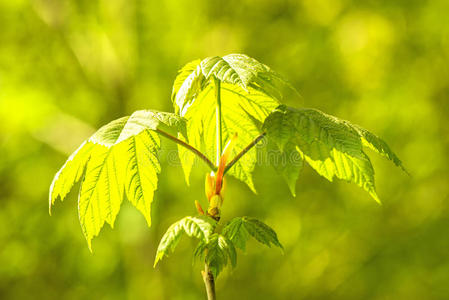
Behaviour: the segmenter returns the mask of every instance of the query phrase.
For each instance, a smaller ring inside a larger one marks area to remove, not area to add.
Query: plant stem
[[[205,268],[202,272],[203,279],[206,289],[208,300],[216,300],[215,287],[215,282],[213,274],[211,272],[207,263],[205,263]]]
[[[216,152],[216,163],[218,166],[220,159],[220,157],[222,153],[222,119],[221,98],[221,84],[219,80],[220,79],[214,78],[215,85],[216,107]]]
[[[187,149],[192,152],[196,155],[202,160],[214,171],[218,168],[200,151],[192,146],[181,140],[160,129],[156,129],[155,131],[159,133],[161,135],[169,139]]]
[[[243,156],[253,147],[267,134],[264,132],[257,137],[246,147],[239,153],[229,162],[225,168],[224,173],[225,174],[239,159]]]
[[[220,158],[222,154],[222,118],[221,95],[221,85],[220,80],[214,77],[215,88],[216,104],[216,165],[218,166],[220,162]],[[215,280],[206,260],[204,270],[202,271],[202,275],[206,290],[208,300],[216,300],[215,287]]]

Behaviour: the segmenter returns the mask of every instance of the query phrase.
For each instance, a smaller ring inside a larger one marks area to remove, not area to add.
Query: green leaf
[[[151,222],[150,210],[154,192],[157,187],[157,176],[160,171],[160,166],[157,156],[157,152],[160,147],[159,135],[154,131],[164,126],[170,128],[174,127],[180,132],[185,128],[184,119],[174,114],[146,110],[144,111],[137,111],[129,117],[124,117],[109,123],[101,128],[75,151],[55,176],[50,188],[49,204],[50,210],[58,196],[63,200],[76,182],[82,178],[78,201],[78,208],[80,223],[90,250],[92,238],[98,235],[105,222],[113,226],[125,193],[132,204],[140,210],[150,226]]]
[[[56,174],[54,178],[50,187],[49,196],[49,212],[51,215],[51,208],[55,201],[59,196],[62,201],[65,198],[72,188],[74,184],[79,181],[84,173],[87,162],[89,160],[91,152],[94,147],[92,143],[87,142],[83,142],[81,146],[73,153],[70,156],[65,163],[61,168]]]
[[[179,72],[173,86],[172,98],[177,112],[184,116],[201,91],[212,85],[212,79],[217,78],[223,83],[227,83],[234,86],[238,86],[248,93],[250,88],[257,90],[270,97],[278,100],[282,99],[282,90],[286,87],[295,90],[289,83],[278,74],[265,65],[252,58],[242,54],[230,54],[222,57],[217,56],[193,61],[185,65]]]
[[[118,171],[120,169],[116,167],[116,161],[118,157],[116,149],[108,148],[98,144],[94,149],[91,154],[81,186],[78,201],[78,206],[79,218],[82,229],[88,243],[89,249],[91,249],[91,239],[99,233],[105,221],[112,226],[119,211],[123,196],[123,186],[124,178],[123,173]]]
[[[127,161],[126,172],[126,180],[125,191],[128,199],[138,210],[142,212],[149,226],[151,226],[151,205],[154,193],[157,188],[158,176],[161,170],[157,154],[160,147],[159,135],[151,131],[145,131],[137,136],[133,136],[123,142],[118,149],[121,149],[119,159],[115,160],[117,164],[123,164]]]
[[[178,72],[178,74],[173,84],[172,91],[172,95],[171,97],[173,102],[177,101],[176,100],[177,95],[182,86],[186,81],[187,78],[191,75],[192,75],[199,65],[201,61],[202,60],[198,59],[193,61],[192,61],[183,66]]]
[[[154,266],[155,267],[160,260],[172,253],[173,253],[183,233],[188,236],[198,238],[202,242],[206,244],[208,243],[211,235],[217,223],[212,219],[208,217],[204,216],[198,217],[192,217],[188,216],[178,221],[171,225],[162,238],[157,250]]]
[[[215,109],[216,103],[213,80],[215,77],[221,81],[222,121],[223,139],[224,143],[237,132],[239,136],[232,155],[235,155],[261,133],[258,126],[252,121],[263,122],[269,113],[278,106],[282,89],[290,85],[267,66],[245,55],[237,54],[232,54],[222,57],[210,57],[200,61],[198,60],[188,64],[181,70],[174,84],[172,97],[176,111],[188,120],[187,127],[189,143],[205,152],[209,158],[215,157],[216,150],[215,140],[216,128]],[[252,175],[256,161],[256,150],[253,149],[235,164],[229,173],[246,184],[255,192]],[[192,166],[195,161],[195,156],[178,146],[180,159],[188,183]]]
[[[202,241],[199,243],[194,252],[194,257],[201,259],[205,258],[205,262],[209,265],[210,270],[214,276],[216,278],[227,265],[229,261],[234,269],[237,263],[237,255],[235,247],[232,241],[222,235],[215,233],[210,238],[208,242]]]
[[[229,239],[235,246],[245,251],[247,241],[250,235],[254,238],[259,242],[268,246],[274,245],[282,249],[283,248],[278,239],[277,235],[273,229],[264,223],[256,219],[247,217],[238,217],[233,219],[227,224],[223,230],[223,235]]]
[[[201,259],[201,261],[204,257],[205,251],[207,247],[207,243],[203,241],[199,241],[199,242],[197,246],[194,250],[193,257],[193,263],[194,265],[195,259]]]
[[[304,163],[302,154],[294,144],[290,142],[283,146],[281,151],[275,144],[274,146],[272,142],[268,142],[268,154],[267,156],[269,164],[271,164],[277,172],[277,173],[283,177],[287,184],[293,196],[296,196],[296,183]]]
[[[231,240],[236,247],[244,251],[246,250],[246,243],[250,236],[244,225],[244,221],[245,222],[243,218],[238,217],[233,219],[224,227],[222,232],[224,236]]]
[[[264,223],[256,219],[252,218],[247,218],[247,216],[244,220],[244,224],[246,229],[252,237],[256,239],[257,241],[270,247],[272,244],[282,249],[284,248],[280,243],[277,236],[276,232],[270,227]]]
[[[354,124],[350,124],[359,134],[362,140],[363,145],[371,149],[390,160],[397,166],[401,168],[404,172],[408,173],[408,172],[403,165],[400,159],[396,155],[390,148],[386,142],[374,134],[359,126]]]
[[[335,177],[355,183],[367,191],[376,201],[380,201],[375,191],[374,176],[374,171],[368,156],[364,153],[362,148],[363,144],[369,146],[393,161],[399,166],[403,166],[397,157],[384,142],[364,129],[350,123],[314,109],[295,109],[284,106],[280,106],[266,119],[263,127],[269,139],[275,142],[281,151],[288,145],[289,150],[295,146],[307,163],[319,173],[330,181]],[[295,172],[288,172],[290,184],[294,181]]]
[[[179,72],[178,76],[177,76],[173,85],[172,96],[172,100],[175,105],[175,111],[181,115],[184,115],[195,99],[207,83],[207,81],[202,72],[200,65],[201,61],[199,60],[195,60],[185,65]]]
[[[277,101],[256,90],[250,89],[252,94],[247,94],[242,88],[223,83],[221,88],[222,102],[222,134],[224,143],[230,139],[237,131],[238,137],[231,158],[237,154],[250,143],[260,134],[260,130],[248,116],[250,115],[261,122],[268,116],[269,112],[278,106]],[[216,132],[215,99],[212,85],[201,93],[199,97],[187,112],[184,117],[188,120],[187,125],[188,139],[190,144],[199,149],[209,157],[209,159],[214,160],[216,149],[215,136]],[[255,190],[252,178],[252,174],[257,160],[257,154],[256,149],[252,149],[230,169],[229,173],[249,186],[253,191]],[[194,155],[178,146],[179,155],[187,180],[195,158]]]

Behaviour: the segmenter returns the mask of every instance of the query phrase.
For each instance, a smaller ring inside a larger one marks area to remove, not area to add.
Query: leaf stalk
[[[221,83],[218,78],[214,77],[215,90],[216,104],[216,165],[219,166],[223,150],[222,131],[222,115],[221,92]],[[216,300],[215,287],[215,281],[213,273],[211,271],[207,261],[205,261],[205,269],[201,272],[205,286],[208,300]]]
[[[177,144],[187,149],[196,155],[208,165],[211,169],[211,170],[215,171],[217,168],[203,153],[189,144],[179,139],[164,131],[160,129],[156,129],[155,131],[157,132],[161,135],[171,140]]]
[[[242,157],[250,150],[261,140],[263,139],[266,134],[266,132],[264,132],[258,136],[247,146],[230,161],[225,168],[224,173],[224,174]]]
[[[216,159],[216,163],[218,166],[222,152],[223,147],[222,144],[222,115],[221,94],[221,83],[219,79],[215,78],[214,79],[215,85],[216,107]]]

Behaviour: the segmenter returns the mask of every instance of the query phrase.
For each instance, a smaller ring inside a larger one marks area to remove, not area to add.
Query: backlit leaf
[[[180,72],[174,83],[173,92],[173,100],[176,111],[188,120],[187,127],[189,143],[205,152],[210,159],[215,158],[216,148],[215,138],[216,132],[216,100],[214,90],[214,78],[218,79],[221,83],[221,91],[223,143],[230,139],[236,132],[239,136],[237,144],[231,157],[243,149],[261,133],[259,128],[254,123],[254,119],[262,124],[267,115],[277,106],[282,94],[282,89],[290,85],[267,66],[245,55],[239,54],[232,54],[221,57],[210,57],[200,61],[195,61],[186,65]],[[229,173],[246,184],[255,192],[252,175],[256,161],[256,150],[253,149],[233,166]],[[196,158],[192,154],[179,147],[179,155],[187,181]]]
[[[101,128],[75,151],[56,175],[50,188],[49,204],[50,208],[58,197],[63,200],[76,182],[82,178],[78,201],[78,208],[80,223],[90,249],[92,238],[98,235],[105,222],[112,226],[119,211],[124,193],[134,206],[142,212],[149,226],[151,222],[151,204],[154,192],[157,187],[157,176],[160,171],[160,166],[157,156],[157,152],[160,147],[159,137],[156,131],[159,127],[176,128],[178,132],[185,134],[185,126],[184,119],[174,114],[155,111],[147,110],[143,111],[137,111],[129,117],[124,117],[109,123]]]
[[[384,142],[364,129],[348,122],[326,114],[314,109],[295,109],[284,106],[280,106],[266,119],[263,127],[267,132],[268,138],[276,143],[281,151],[288,145],[291,149],[294,145],[310,166],[316,170],[319,174],[332,181],[334,177],[355,183],[367,191],[376,201],[380,201],[375,190],[374,177],[374,171],[368,156],[363,152],[362,145],[369,146],[393,161],[397,165],[402,167],[402,163]],[[289,180],[293,183],[295,173],[291,171]]]

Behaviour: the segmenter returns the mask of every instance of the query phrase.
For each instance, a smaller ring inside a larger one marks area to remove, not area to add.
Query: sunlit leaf
[[[84,173],[86,165],[90,157],[94,144],[86,141],[73,153],[70,156],[65,163],[61,168],[56,174],[50,187],[49,204],[49,209],[50,215],[52,206],[58,197],[62,200],[65,198],[72,188],[75,183],[79,181]]]
[[[177,76],[173,85],[172,96],[172,100],[175,105],[175,111],[181,115],[185,115],[186,112],[198,95],[203,89],[207,85],[207,81],[202,72],[200,64],[202,62],[199,60],[195,60],[185,65],[179,72],[178,76]]]
[[[159,137],[155,130],[161,127],[176,128],[178,132],[185,132],[184,120],[175,114],[146,110],[144,111],[137,111],[129,117],[124,117],[109,123],[101,128],[75,151],[56,175],[50,189],[50,210],[58,196],[63,200],[75,183],[82,178],[78,202],[79,220],[90,249],[92,238],[98,235],[105,222],[112,226],[119,211],[124,194],[143,214],[149,226],[151,222],[151,204],[154,192],[157,187],[157,175],[160,171],[160,166],[157,157],[157,152],[160,147]]]
[[[302,153],[298,150],[296,144],[289,142],[285,144],[282,148],[282,150],[272,142],[268,140],[267,154],[266,159],[269,164],[273,166],[277,173],[283,177],[287,184],[293,196],[296,196],[296,183],[304,164],[303,159]]]
[[[237,131],[238,139],[230,157],[234,156],[244,148],[260,134],[260,130],[248,116],[250,115],[255,119],[262,123],[271,110],[278,106],[278,102],[262,93],[251,88],[251,94],[247,94],[242,88],[230,85],[225,83],[221,85],[222,109],[222,132],[223,140],[226,141],[232,138]],[[216,151],[216,130],[215,99],[212,85],[201,93],[199,97],[188,111],[184,117],[188,120],[187,125],[188,139],[190,144],[200,149],[212,160],[214,160]],[[252,174],[257,160],[256,149],[252,149],[241,159],[234,166],[228,173],[247,184],[253,190],[255,190],[252,178]],[[194,160],[194,155],[179,147],[179,154],[186,177],[188,179]]]
[[[180,72],[174,83],[173,92],[173,100],[176,111],[188,120],[187,127],[189,142],[196,147],[201,149],[211,158],[215,158],[216,148],[216,118],[215,114],[216,104],[214,79],[218,79],[221,83],[222,120],[223,142],[227,141],[237,132],[239,136],[233,155],[237,154],[241,150],[261,133],[258,127],[254,124],[254,120],[262,123],[266,117],[279,103],[283,88],[290,86],[280,76],[265,65],[245,55],[239,54],[232,54],[221,57],[210,57],[200,61],[195,61],[186,65]],[[252,150],[234,165],[228,173],[245,183],[255,192],[252,175],[256,161],[256,151]],[[179,147],[179,154],[187,182],[194,162],[194,155]]]
[[[355,183],[367,191],[376,201],[380,201],[375,191],[374,176],[374,170],[368,157],[363,151],[362,146],[366,145],[376,150],[400,166],[403,166],[397,157],[383,141],[367,131],[357,126],[314,109],[295,109],[280,105],[265,121],[264,128],[267,132],[267,136],[276,143],[281,151],[288,145],[291,149],[293,144],[310,166],[316,170],[319,174],[332,181],[334,177]],[[290,181],[296,175],[292,171]]]

